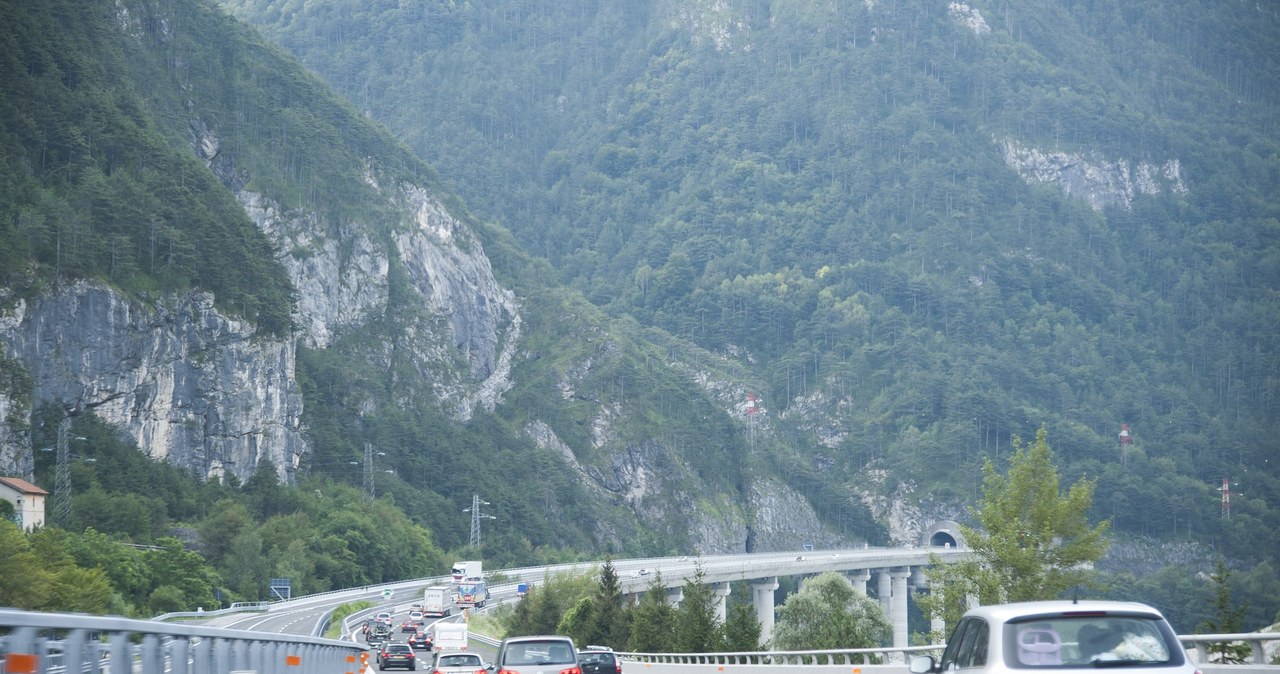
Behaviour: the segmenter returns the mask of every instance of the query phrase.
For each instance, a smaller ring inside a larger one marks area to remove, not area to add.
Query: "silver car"
[[[1144,674],[1197,674],[1197,669],[1190,661],[1171,627],[1156,609],[1139,603],[1107,601],[1041,601],[976,607],[965,613],[948,640],[940,661],[929,655],[912,658],[909,670],[914,674],[962,671],[977,674],[1019,672],[1024,674],[1029,670],[1052,670],[1056,672],[1091,671],[1104,667],[1131,667],[1141,669]]]
[[[486,668],[486,664],[479,654],[465,651],[451,650],[453,651],[442,651],[436,654],[431,668],[432,674],[473,674]]]

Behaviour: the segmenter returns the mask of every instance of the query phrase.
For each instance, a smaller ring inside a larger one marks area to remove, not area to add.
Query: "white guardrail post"
[[[250,671],[259,674],[356,674],[359,670],[360,654],[368,649],[363,644],[308,636],[237,630],[129,619],[119,617],[33,612],[0,608],[0,674],[212,674],[229,674],[233,671]]]

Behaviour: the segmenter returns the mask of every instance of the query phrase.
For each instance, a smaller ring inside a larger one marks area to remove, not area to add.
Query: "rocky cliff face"
[[[510,366],[520,335],[521,321],[513,294],[498,284],[480,241],[423,188],[366,173],[366,182],[386,200],[394,222],[326,223],[309,211],[288,212],[258,194],[241,190],[237,196],[251,218],[286,252],[280,257],[299,291],[297,317],[302,328],[301,337],[310,347],[325,348],[336,338],[355,331],[384,314],[390,301],[390,260],[394,257],[408,278],[411,301],[433,318],[403,337],[417,369],[434,383],[433,396],[458,420],[467,420],[477,406],[491,410],[510,385]]]
[[[1043,150],[1025,146],[1010,138],[995,140],[1000,145],[1006,164],[1013,168],[1028,184],[1053,183],[1066,194],[1083,198],[1097,212],[1109,207],[1130,208],[1134,199],[1140,195],[1155,195],[1163,193],[1185,194],[1188,190],[1181,176],[1181,163],[1175,158],[1159,164],[1143,161],[1109,158],[1096,152],[1076,153]]]
[[[0,342],[5,354],[29,374],[31,391],[9,390],[0,400],[0,411],[19,419],[30,413],[30,406],[50,402],[76,413],[90,411],[122,429],[147,454],[211,479],[229,472],[247,480],[261,459],[270,459],[286,482],[307,449],[303,431],[303,403],[295,377],[295,348],[298,340],[318,349],[381,318],[387,310],[393,257],[408,277],[407,302],[419,304],[423,318],[402,339],[402,350],[434,388],[430,393],[454,418],[466,420],[477,406],[491,409],[510,386],[510,365],[520,334],[520,319],[512,293],[498,285],[478,239],[423,188],[390,179],[383,186],[370,174],[366,180],[386,201],[390,221],[329,223],[310,210],[287,212],[259,194],[240,189],[236,194],[248,214],[274,242],[298,292],[298,335],[276,339],[255,335],[255,325],[219,313],[210,294],[194,292],[147,304],[126,298],[108,286],[82,281],[32,302],[15,302],[0,317]],[[217,137],[202,123],[192,123],[198,134],[192,145],[231,189],[241,184],[236,169],[217,153]],[[0,440],[0,470],[29,475],[32,464],[29,436],[11,432]]]
[[[18,302],[0,318],[0,344],[30,374],[34,404],[53,402],[72,412],[90,411],[124,430],[146,454],[211,478],[230,472],[247,479],[260,459],[271,459],[285,481],[307,449],[302,430],[302,401],[294,375],[295,338],[271,339],[255,336],[254,325],[220,314],[209,294],[193,293],[147,305],[126,299],[109,287],[82,281],[32,303]],[[476,405],[491,409],[509,386],[511,355],[518,341],[520,321],[511,293],[497,284],[482,249],[469,232],[421,189],[403,185],[388,195],[410,223],[394,237],[396,249],[424,309],[447,328],[408,336],[422,372],[439,372],[435,396],[456,418],[467,419]],[[356,226],[328,227],[311,213],[283,214],[259,195],[243,192],[239,195],[249,215],[277,241],[299,294],[298,321],[302,328],[296,338],[318,348],[382,315],[388,302],[388,253],[375,244],[370,231]],[[0,469],[30,474],[30,440],[16,435],[0,443]],[[13,409],[19,404],[13,395],[4,398],[3,407]]]
[[[91,412],[122,429],[152,458],[169,461],[208,478],[229,472],[247,478],[261,458],[271,459],[284,479],[307,447],[299,430],[303,403],[294,378],[294,340],[256,337],[254,325],[224,316],[214,308],[211,294],[196,292],[169,297],[149,305],[127,300],[108,287],[84,281],[60,289],[34,302],[17,302],[0,317],[0,339],[8,356],[22,364],[30,376],[32,401],[59,404],[71,414]],[[29,470],[31,449],[27,438],[10,438],[3,447],[4,463]]]

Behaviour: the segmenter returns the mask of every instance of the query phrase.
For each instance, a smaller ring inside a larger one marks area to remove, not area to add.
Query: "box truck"
[[[465,607],[483,608],[490,597],[490,593],[487,588],[486,583],[482,580],[471,580],[458,585],[455,600],[458,606]]]
[[[423,616],[440,617],[445,617],[451,614],[454,607],[452,588],[442,585],[438,585],[425,588],[423,596]]]

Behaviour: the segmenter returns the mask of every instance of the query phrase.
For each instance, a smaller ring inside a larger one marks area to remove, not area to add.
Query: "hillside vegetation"
[[[1240,568],[1236,589],[1259,600],[1250,623],[1274,616],[1280,524],[1280,382],[1280,67],[1272,43],[1280,25],[1276,8],[1243,3],[940,2],[710,2],[223,0],[286,49],[276,48],[209,1],[87,3],[2,1],[0,103],[0,275],[13,301],[72,278],[97,278],[140,300],[197,287],[214,292],[218,306],[276,336],[292,333],[294,293],[277,252],[235,201],[241,187],[314,215],[319,228],[378,220],[369,169],[435,188],[458,219],[479,232],[497,273],[518,294],[526,323],[511,389],[497,406],[461,421],[432,396],[441,373],[418,369],[413,338],[434,320],[404,289],[403,267],[390,258],[386,314],[321,348],[299,347],[296,366],[310,451],[295,488],[275,488],[268,465],[242,487],[144,469],[114,433],[83,416],[74,430],[112,461],[76,468],[73,530],[87,542],[37,539],[89,568],[113,565],[91,556],[97,530],[123,541],[155,544],[181,563],[175,527],[205,552],[197,577],[168,583],[163,569],[112,579],[113,605],[137,612],[206,601],[214,589],[251,598],[273,572],[297,577],[299,591],[424,575],[467,546],[471,495],[493,500],[481,554],[494,567],[613,554],[688,554],[697,543],[749,549],[759,484],[772,477],[803,495],[837,542],[913,542],[897,512],[959,517],[979,493],[982,458],[1006,462],[1012,437],[1045,428],[1065,480],[1097,477],[1093,520],[1111,519],[1117,543],[1108,593],[1162,603],[1185,629],[1204,617],[1211,588],[1195,576],[1219,552]],[[20,367],[2,359],[4,392],[31,402],[35,417],[5,421],[35,449],[53,445],[59,410],[42,407]],[[376,502],[361,498],[355,459],[377,446]],[[1216,489],[1225,475],[1242,485],[1225,520]],[[765,412],[745,423],[746,392],[761,394]],[[1131,427],[1136,442],[1121,452],[1120,424]],[[51,466],[41,455],[36,476],[47,485]]]
[[[807,465],[851,481],[872,467],[917,483],[932,500],[963,503],[977,492],[978,455],[996,456],[1044,423],[1069,475],[1099,475],[1096,511],[1124,535],[1190,535],[1246,558],[1280,549],[1271,502],[1280,494],[1275,464],[1280,415],[1280,155],[1277,144],[1280,66],[1270,45],[1280,23],[1275,7],[1213,3],[973,2],[753,3],[431,2],[422,3],[226,0],[234,12],[266,30],[360,107],[387,124],[454,183],[476,211],[507,226],[521,245],[552,262],[562,279],[598,304],[738,360],[764,383],[764,403]],[[1004,157],[1016,146],[1137,178],[1144,162],[1177,178],[1099,208],[1060,185],[1026,180]],[[1216,488],[1224,475],[1249,481],[1228,522],[1220,522]],[[1122,422],[1130,425],[1137,443],[1123,456],[1117,438]]]

